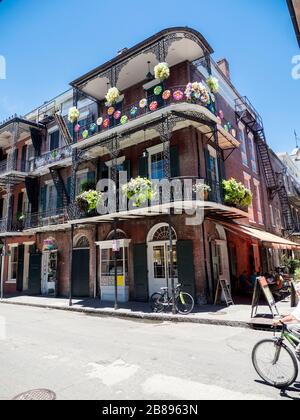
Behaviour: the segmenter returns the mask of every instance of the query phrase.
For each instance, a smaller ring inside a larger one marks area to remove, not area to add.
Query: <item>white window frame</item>
[[[55,211],[57,208],[57,191],[56,189],[53,181],[46,181],[47,188],[46,201],[46,212],[51,211]],[[54,187],[54,208],[50,208],[50,188]]]
[[[18,252],[18,244],[9,244],[9,250],[10,252],[8,266],[8,278],[7,283],[10,284],[16,284],[17,280],[17,279],[18,278],[14,279],[11,278],[12,274],[12,252]],[[18,265],[18,258],[17,256],[17,260],[14,264]],[[17,270],[16,271],[17,273]]]
[[[242,158],[242,162],[244,166],[249,167],[249,162],[247,152],[246,139],[245,126],[241,123],[240,122],[238,127],[239,129],[239,139],[241,143],[241,149],[240,147]]]
[[[269,207],[270,211],[271,223],[272,227],[276,227],[275,219],[274,214],[274,210],[272,205],[270,203]]]
[[[112,161],[105,162],[106,166],[108,167],[109,173],[109,179],[113,178],[112,177],[112,169],[114,162],[114,160],[110,160]],[[127,157],[123,156],[119,158],[118,158],[116,163],[117,167],[118,165],[122,165],[126,160],[126,158]]]
[[[164,148],[163,144],[159,144],[157,145],[147,149],[148,157],[148,169],[149,179],[152,179],[152,168],[151,161],[152,163],[151,157],[155,155],[163,152]]]
[[[255,146],[253,133],[249,133],[248,137],[251,151],[250,158],[251,162],[251,166],[254,173],[258,174],[258,167],[256,151]],[[253,155],[253,160],[252,158]]]
[[[247,174],[249,173],[244,172],[244,177],[245,187],[252,191],[251,184],[251,175]],[[255,224],[254,215],[253,203],[249,206],[248,207],[249,221]]]
[[[257,209],[258,223],[262,225],[264,224],[262,209],[261,192],[260,187],[260,183],[258,180],[254,179],[253,178],[253,182],[256,190],[256,199]]]

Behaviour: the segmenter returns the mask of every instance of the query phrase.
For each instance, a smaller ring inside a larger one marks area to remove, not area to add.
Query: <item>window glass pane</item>
[[[162,152],[152,155],[151,156],[151,178],[154,180],[162,180],[164,177],[164,161],[163,152]]]
[[[50,134],[50,151],[55,150],[59,148],[59,131],[56,131]]]
[[[154,278],[158,278],[157,279],[166,277],[165,268],[165,249],[163,245],[161,246],[155,246],[153,249],[153,260]]]

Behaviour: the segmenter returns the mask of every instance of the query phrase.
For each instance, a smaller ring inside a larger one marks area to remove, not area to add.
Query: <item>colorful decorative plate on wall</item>
[[[171,91],[169,90],[165,90],[167,91],[164,91],[162,96],[164,100],[166,100],[170,99],[171,95]]]
[[[153,101],[150,105],[150,107],[149,107],[151,111],[156,111],[158,108],[158,103],[157,101]]]
[[[93,125],[92,123],[90,127],[90,131],[93,135],[97,130],[97,126],[94,122]]]
[[[130,111],[130,113],[131,117],[135,117],[138,112],[138,108],[135,106],[133,106]]]
[[[113,116],[114,116],[115,121],[116,120],[119,120],[120,119],[122,114],[121,115],[121,111],[116,111]]]
[[[87,139],[89,135],[89,134],[88,130],[84,130],[82,134],[83,139]]]
[[[157,97],[158,96],[162,93],[163,89],[161,86],[157,86],[156,88],[155,86],[154,93]]]
[[[109,118],[106,118],[103,123],[103,127],[106,128],[108,128],[110,124],[110,122]]]
[[[100,126],[103,124],[103,118],[101,117],[97,119],[97,125]]]
[[[76,124],[76,126],[74,128],[75,133],[79,133],[79,132],[81,128],[82,127],[78,124]]]
[[[224,114],[222,110],[220,110],[219,113],[220,118],[223,119],[224,119]]]
[[[147,99],[142,99],[139,104],[140,108],[142,108],[142,109],[146,107],[148,103]]]
[[[175,101],[179,101],[183,100],[184,96],[184,95],[183,91],[179,90],[178,90],[173,93],[173,97]]]
[[[108,110],[108,115],[111,116],[114,114],[115,110],[115,108],[113,107],[109,107]]]
[[[122,116],[121,120],[121,124],[124,125],[128,122],[128,118],[125,114],[124,116]]]

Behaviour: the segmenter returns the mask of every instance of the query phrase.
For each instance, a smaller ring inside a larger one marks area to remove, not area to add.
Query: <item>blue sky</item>
[[[172,26],[189,26],[195,28],[204,35],[215,51],[214,58],[227,57],[231,65],[232,79],[241,94],[248,96],[263,117],[269,144],[276,151],[292,150],[295,145],[293,130],[298,130],[300,138],[300,80],[295,80],[291,77],[292,57],[300,53],[285,0],[213,0],[167,0],[155,2],[133,0],[126,2],[119,0],[110,1],[98,0],[3,0],[0,4],[0,55],[5,57],[7,64],[7,80],[0,80],[0,120],[17,113],[22,115],[69,88],[68,83],[82,74],[115,56],[116,52],[124,47],[129,47],[163,29]]]

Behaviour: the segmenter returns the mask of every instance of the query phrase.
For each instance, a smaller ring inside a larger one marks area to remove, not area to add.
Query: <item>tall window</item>
[[[274,213],[273,206],[271,204],[269,205],[270,213],[271,223],[273,227],[277,227],[276,226],[274,215]]]
[[[8,277],[9,282],[15,282],[17,281],[17,277],[18,259],[18,247],[16,246],[14,246],[10,248],[9,267],[9,279]]]
[[[251,176],[248,174],[244,172],[244,181],[245,187],[252,191],[251,182]],[[248,208],[249,217],[249,221],[251,222],[255,222],[254,217],[253,204],[251,204]]]
[[[245,128],[242,124],[239,124],[239,138],[241,145],[240,149],[241,151],[242,157],[242,161],[245,166],[248,166],[248,162],[246,145]]]
[[[161,180],[165,177],[164,168],[164,160],[163,149],[163,145],[158,145],[148,150],[149,154],[149,174],[151,179],[154,180]]]
[[[260,182],[254,179],[253,181],[255,186],[256,192],[256,198],[257,210],[258,222],[259,224],[263,224],[263,223],[262,204],[261,199]]]
[[[251,164],[253,172],[258,173],[258,170],[256,153],[254,139],[254,137],[252,133],[250,133],[249,136],[250,155],[251,160]]]
[[[49,185],[47,189],[47,204],[46,211],[50,213],[50,214],[55,213],[56,213],[57,207],[57,194],[56,187],[53,185]]]
[[[51,133],[50,134],[50,151],[51,151],[55,150],[59,148],[59,141],[60,135],[59,137],[59,132],[58,130]]]

